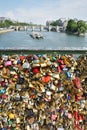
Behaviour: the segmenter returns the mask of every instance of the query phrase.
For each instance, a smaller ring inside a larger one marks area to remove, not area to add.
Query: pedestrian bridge
[[[33,31],[37,30],[42,31],[53,31],[57,32],[64,31],[66,29],[62,26],[63,27],[57,26],[49,26],[37,25],[38,26],[33,25],[31,26],[13,26],[12,28],[16,31],[25,31],[29,30]]]

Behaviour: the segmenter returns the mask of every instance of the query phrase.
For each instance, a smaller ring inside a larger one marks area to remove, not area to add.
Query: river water
[[[39,32],[43,35],[44,39],[34,39],[30,37],[31,31],[12,31],[14,32],[3,33],[5,34],[0,34],[0,49],[9,49],[7,48],[14,49],[44,49],[42,50],[49,49],[55,49],[69,47],[67,48],[71,47],[69,48],[73,47],[78,49],[80,47],[87,47],[87,35],[86,33],[85,37],[74,36],[72,35],[67,35],[66,33],[54,32],[49,32],[43,31],[45,32]]]

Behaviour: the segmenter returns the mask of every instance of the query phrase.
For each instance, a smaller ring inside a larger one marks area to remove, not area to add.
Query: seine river
[[[12,31],[14,32],[3,33],[5,34],[0,34],[0,49],[9,49],[7,48],[14,49],[45,49],[43,50],[48,49],[55,49],[69,47],[67,48],[71,47],[69,48],[73,47],[77,48],[82,47],[87,47],[87,35],[86,33],[85,37],[81,37],[70,35],[65,34],[67,33],[53,32],[39,32],[43,35],[44,39],[32,39],[30,36],[31,31]]]

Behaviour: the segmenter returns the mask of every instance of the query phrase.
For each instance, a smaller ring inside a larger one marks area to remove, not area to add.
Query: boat
[[[43,37],[44,36],[40,33],[36,32],[33,32],[29,35],[34,39],[42,39]]]

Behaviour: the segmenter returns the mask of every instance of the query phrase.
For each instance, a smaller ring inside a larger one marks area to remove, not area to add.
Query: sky
[[[87,22],[87,0],[0,0],[0,17],[4,16],[5,17],[10,18],[10,19],[22,22],[26,22],[30,23],[31,22],[35,24],[46,24],[46,21],[57,20],[60,18],[67,18],[65,19],[76,18],[82,20],[86,20]]]

